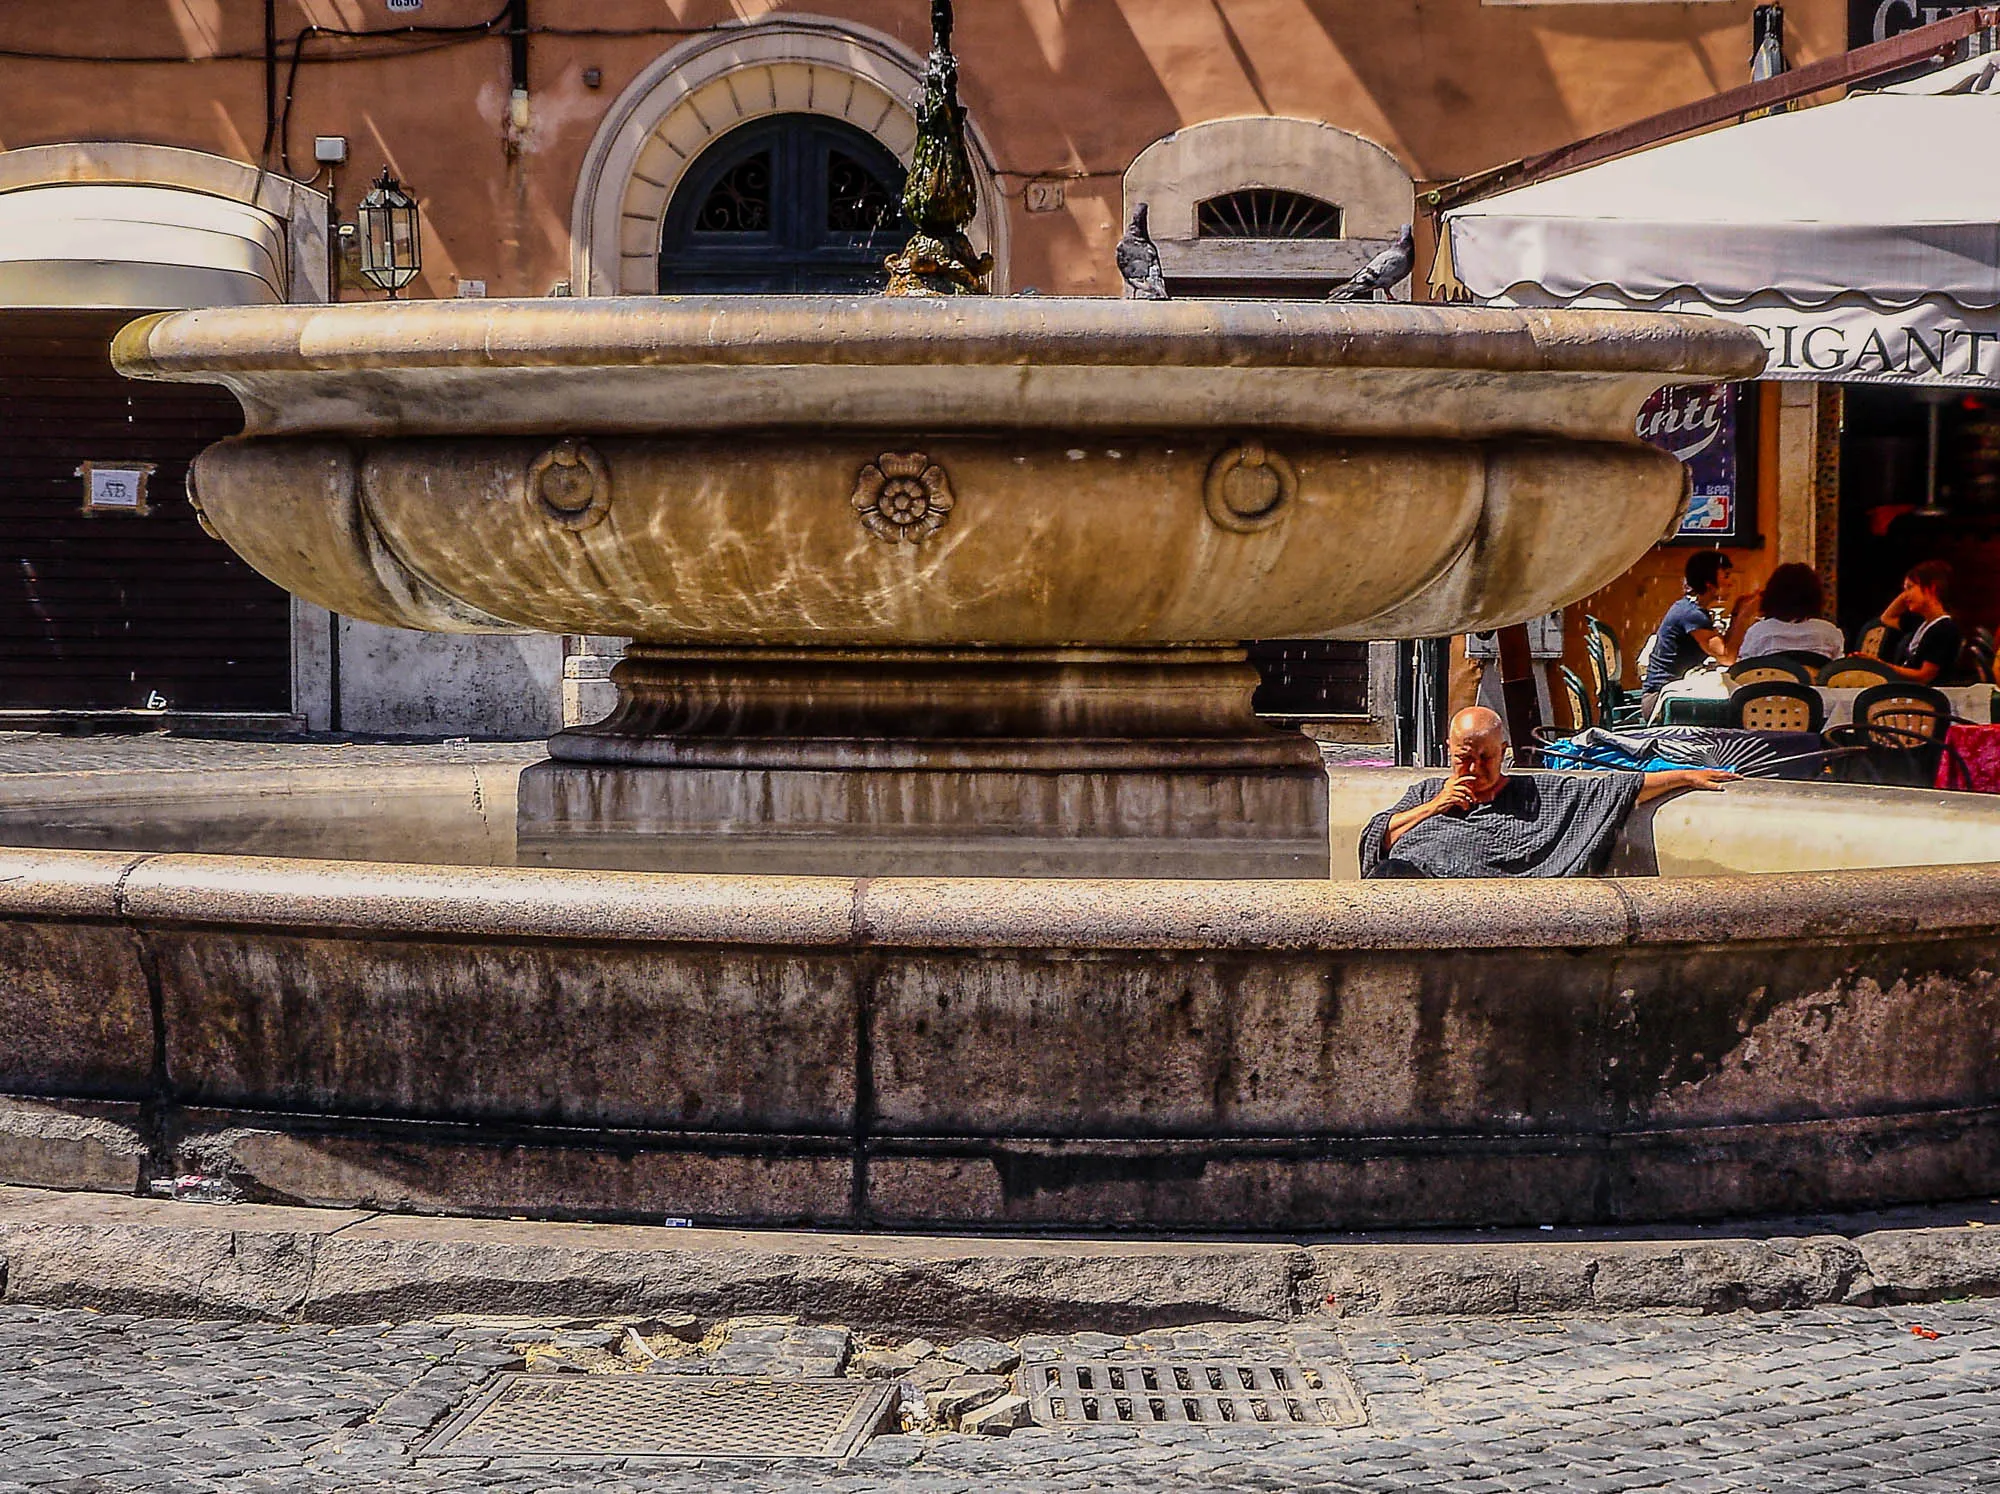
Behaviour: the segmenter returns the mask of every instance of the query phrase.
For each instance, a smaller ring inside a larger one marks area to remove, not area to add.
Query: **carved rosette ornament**
[[[1223,450],[1210,465],[1204,484],[1204,504],[1209,517],[1222,528],[1235,532],[1253,532],[1268,527],[1281,519],[1298,491],[1297,471],[1290,461],[1258,440],[1245,440]]]
[[[905,542],[916,544],[942,527],[955,503],[945,471],[920,452],[884,454],[860,469],[851,501],[866,529],[891,544]]]
[[[606,518],[612,494],[608,466],[589,444],[576,438],[563,438],[544,452],[528,467],[526,487],[529,504],[547,521],[576,532],[591,527]]]

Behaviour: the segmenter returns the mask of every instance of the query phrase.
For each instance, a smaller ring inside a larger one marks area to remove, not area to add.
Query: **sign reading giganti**
[[[1732,305],[1717,305],[1689,296],[1663,298],[1649,308],[1716,316],[1745,326],[1759,335],[1769,353],[1765,379],[1931,386],[2000,390],[2000,308],[1976,310],[1936,298],[1898,309],[1851,295],[1816,307],[1800,307],[1780,296],[1767,295]],[[1582,305],[1617,304],[1581,300]]]
[[[1768,378],[2000,388],[2000,312],[1971,313],[1957,307],[1925,303],[1902,309],[1836,303],[1814,309],[1750,304],[1729,308],[1726,314],[1757,332],[1769,351]]]

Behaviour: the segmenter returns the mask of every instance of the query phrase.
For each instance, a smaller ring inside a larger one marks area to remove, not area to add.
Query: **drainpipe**
[[[265,80],[266,127],[258,164],[260,171],[268,169],[278,123],[278,74],[276,0],[264,0],[263,15],[263,53]]]
[[[329,697],[328,730],[336,734],[343,730],[341,652],[342,617],[338,612],[328,611],[328,663]]]
[[[510,45],[510,93],[508,114],[505,129],[506,144],[510,157],[519,153],[530,121],[528,69],[529,65],[529,0],[509,0],[507,29]]]
[[[511,64],[511,87],[515,93],[526,93],[528,86],[529,9],[528,0],[509,0],[508,17],[508,33],[510,40]]]

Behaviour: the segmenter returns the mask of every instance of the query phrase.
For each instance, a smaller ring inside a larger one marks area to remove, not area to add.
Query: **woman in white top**
[[[1742,659],[1778,654],[1812,656],[1823,662],[1844,655],[1846,641],[1837,626],[1819,616],[1824,604],[1822,586],[1814,568],[1802,563],[1787,563],[1774,569],[1756,601],[1761,615],[1745,632],[1737,656]]]

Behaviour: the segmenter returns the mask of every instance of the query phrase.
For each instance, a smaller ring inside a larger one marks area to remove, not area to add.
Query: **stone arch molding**
[[[675,189],[694,159],[711,141],[740,123],[778,113],[807,112],[842,119],[878,139],[900,159],[907,159],[916,135],[912,101],[921,84],[922,60],[887,36],[845,23],[793,16],[692,39],[655,59],[612,104],[587,153],[572,212],[573,285],[580,296],[656,294],[661,226]],[[980,209],[970,237],[995,258],[993,289],[1006,289],[1008,222],[990,152],[974,126],[969,130]]]
[[[0,194],[62,184],[168,187],[233,203],[255,210],[275,223],[283,244],[283,299],[296,303],[318,303],[330,300],[327,233],[328,197],[283,175],[263,171],[244,162],[191,149],[134,141],[112,140],[57,143],[0,150]]]

